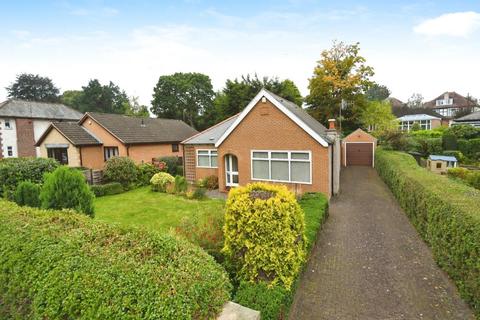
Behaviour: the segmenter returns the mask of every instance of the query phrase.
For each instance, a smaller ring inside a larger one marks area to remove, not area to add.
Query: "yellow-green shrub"
[[[228,264],[234,271],[238,280],[253,281],[265,281],[273,285],[279,284],[289,290],[306,257],[306,247],[304,214],[295,197],[286,187],[261,183],[254,183],[243,187],[236,188],[231,190],[226,204],[225,222],[224,229],[225,241],[223,251]]]
[[[155,191],[162,192],[166,192],[167,190],[167,185],[172,184],[174,184],[175,180],[175,178],[168,173],[164,172],[161,172],[157,173],[152,177],[150,181],[152,190]]]

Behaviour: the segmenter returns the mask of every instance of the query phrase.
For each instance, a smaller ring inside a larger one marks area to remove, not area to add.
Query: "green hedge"
[[[379,174],[390,188],[400,204],[425,241],[430,245],[434,256],[439,266],[445,270],[456,283],[462,296],[480,317],[480,191],[453,180],[430,172],[418,166],[413,157],[403,153],[386,151],[378,149],[375,158],[375,166]]]
[[[290,291],[285,289],[280,286],[269,286],[264,282],[257,283],[241,281],[239,286],[235,295],[234,301],[244,306],[260,311],[262,320],[271,320],[284,319],[288,318],[288,314],[300,277],[297,277]],[[305,193],[298,202],[302,208],[305,215],[305,233],[307,249],[307,255],[311,250],[315,242],[318,233],[326,219],[328,212],[328,200],[326,196],[320,193]]]
[[[122,185],[118,182],[111,182],[113,183],[109,183],[100,185],[94,185],[90,186],[90,188],[95,195],[96,197],[100,197],[108,195],[113,195],[122,193],[125,191]]]
[[[472,139],[468,140],[464,139],[459,139],[458,142],[458,148],[463,154],[469,158],[480,160],[480,138],[475,138],[477,139]]]
[[[0,196],[4,195],[5,190],[8,192],[7,197],[11,198],[15,189],[20,182],[28,180],[33,183],[40,184],[43,182],[43,175],[47,172],[53,172],[59,165],[56,160],[47,158],[12,158],[0,160]]]
[[[18,206],[10,202],[0,200],[0,288],[0,319],[201,319],[214,318],[228,299],[231,287],[227,274],[211,257],[198,247],[167,234],[160,234],[134,229],[122,229],[104,224],[72,212],[47,211]]]

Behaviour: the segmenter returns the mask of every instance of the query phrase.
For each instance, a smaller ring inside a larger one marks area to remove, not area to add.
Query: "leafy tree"
[[[373,68],[366,64],[366,59],[360,55],[360,50],[359,43],[351,44],[346,44],[343,42],[334,42],[332,48],[325,50],[321,53],[321,58],[314,69],[313,76],[309,80],[309,86],[310,94],[305,98],[308,105],[308,111],[318,120],[325,123],[330,118],[339,118],[341,112],[345,123],[346,127],[352,129],[358,125],[358,114],[366,105],[366,99],[364,94],[372,84],[371,78],[374,74]],[[345,108],[340,111],[343,99]]]
[[[82,98],[83,94],[83,90],[65,90],[60,97],[60,102],[75,109],[79,110],[80,108],[80,102]]]
[[[132,95],[129,102],[126,110],[126,114],[132,116],[148,118],[150,114],[146,105],[141,105],[138,101],[138,97],[133,97]]]
[[[391,106],[389,102],[384,100],[381,101],[375,100],[373,101],[369,101],[365,109],[362,110],[360,114],[360,121],[363,127],[369,129],[369,131],[373,131],[374,133],[379,134],[386,131],[395,129],[397,126],[396,119],[391,110]]]
[[[129,109],[129,101],[125,92],[112,82],[107,85],[103,85],[96,79],[90,80],[87,86],[82,87],[83,93],[78,98],[78,110],[82,112],[98,112],[124,114]]]
[[[420,93],[415,93],[408,99],[407,104],[407,106],[410,108],[419,108],[423,106],[423,102],[424,98]]]
[[[223,90],[217,94],[214,104],[211,110],[207,111],[205,115],[213,115],[207,119],[210,121],[209,125],[213,124],[234,115],[243,110],[261,89],[264,88],[276,94],[301,106],[303,102],[303,99],[298,88],[293,81],[287,79],[280,81],[278,77],[270,78],[266,77],[260,78],[255,74],[252,78],[250,75],[243,76],[239,79],[232,80],[228,79]]]
[[[381,101],[386,99],[390,96],[391,92],[390,91],[386,86],[378,84],[379,83],[374,83],[366,92],[366,98],[370,101]]]
[[[55,86],[50,78],[32,74],[24,73],[17,75],[15,82],[6,88],[8,98],[20,99],[32,101],[51,102],[57,102],[58,100],[59,89]]]
[[[154,89],[151,112],[159,117],[184,120],[192,126],[198,128],[199,119],[206,111],[212,107],[213,103],[214,93],[210,78],[206,75],[199,73],[176,73],[172,75],[165,75],[160,77]]]

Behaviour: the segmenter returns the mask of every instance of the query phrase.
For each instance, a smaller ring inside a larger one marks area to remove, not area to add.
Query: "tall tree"
[[[390,91],[385,85],[381,85],[377,83],[373,83],[368,89],[366,92],[366,98],[370,101],[382,101],[386,99],[390,96],[391,92]]]
[[[303,99],[298,88],[294,83],[294,82],[288,79],[281,81],[276,77],[271,78],[267,77],[259,78],[256,74],[252,77],[249,75],[243,76],[239,79],[232,80],[228,79],[223,90],[217,93],[213,109],[210,113],[216,115],[216,117],[212,117],[211,121],[214,123],[227,118],[243,110],[248,104],[262,88],[264,88],[276,94],[301,106],[303,102]]]
[[[83,94],[83,90],[65,90],[60,97],[60,102],[75,109],[79,110],[80,108],[80,102]]]
[[[20,99],[32,101],[51,102],[57,102],[58,100],[59,89],[54,85],[51,79],[47,77],[43,77],[39,75],[23,73],[16,76],[16,80],[10,86],[6,87],[7,93],[8,98]]]
[[[373,68],[366,64],[366,59],[360,55],[360,50],[359,43],[351,44],[346,44],[343,42],[334,42],[332,48],[325,50],[321,53],[321,58],[314,69],[313,76],[309,80],[309,87],[310,93],[306,98],[309,112],[318,120],[324,123],[330,118],[340,118],[341,111],[344,120],[344,125],[351,129],[358,125],[358,113],[366,106],[366,99],[364,94],[372,84],[371,78],[374,74]],[[343,99],[345,108],[340,110]]]
[[[103,85],[96,79],[90,80],[87,86],[82,87],[83,92],[78,99],[78,110],[82,112],[97,112],[110,113],[125,114],[129,107],[129,102],[128,97],[125,92],[112,82],[107,85]]]
[[[139,97],[132,96],[130,99],[126,112],[127,115],[146,118],[150,116],[150,114],[146,105],[141,105],[138,101]]]
[[[423,106],[423,100],[424,100],[423,96],[419,93],[415,93],[408,99],[407,104],[407,106],[410,108],[419,108]]]
[[[395,129],[398,125],[395,117],[392,112],[392,108],[390,102],[383,100],[373,100],[368,102],[365,108],[360,112],[360,116],[359,118],[363,128],[364,128],[378,136],[382,133],[392,129]]]
[[[213,104],[214,92],[209,76],[199,73],[176,73],[172,75],[159,76],[160,77],[154,89],[152,104],[150,111],[158,117],[177,119],[183,120],[194,127],[199,128],[200,118],[205,112],[205,110],[211,109]]]

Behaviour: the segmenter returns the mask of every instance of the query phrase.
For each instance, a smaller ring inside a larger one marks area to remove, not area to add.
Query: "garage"
[[[361,129],[358,129],[343,139],[342,141],[343,165],[346,166],[374,166],[374,153],[377,141],[376,138],[365,132]]]

